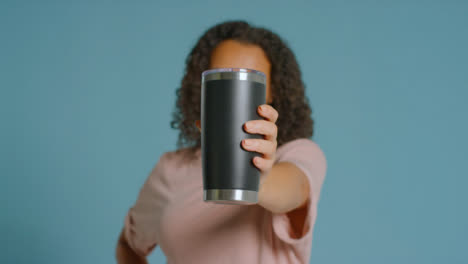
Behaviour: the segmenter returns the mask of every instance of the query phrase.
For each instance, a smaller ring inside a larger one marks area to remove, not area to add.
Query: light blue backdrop
[[[174,149],[177,135],[169,126],[175,101],[175,90],[181,80],[185,57],[201,33],[210,26],[225,19],[247,19],[254,24],[269,27],[286,39],[296,54],[303,72],[316,123],[316,139],[327,155],[329,168],[315,229],[311,263],[468,263],[468,195],[466,190],[468,186],[468,117],[468,3],[464,1],[266,1],[222,1],[152,2],[122,1],[58,2],[34,1],[0,2],[0,75],[1,172],[0,263],[113,263],[115,245],[126,211],[135,200],[139,189],[162,152]],[[164,257],[159,247],[151,257],[152,263],[165,263]]]

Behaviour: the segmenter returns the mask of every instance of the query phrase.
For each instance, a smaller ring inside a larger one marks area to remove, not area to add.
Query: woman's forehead
[[[247,68],[261,71],[265,73],[265,74],[269,74],[270,67],[270,63],[265,53],[262,48],[256,45],[250,44],[246,44],[233,40],[225,40],[218,45],[213,51],[211,55],[210,62],[210,68]]]

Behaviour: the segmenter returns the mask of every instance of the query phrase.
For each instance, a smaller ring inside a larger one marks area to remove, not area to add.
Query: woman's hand
[[[263,157],[256,156],[253,160],[255,166],[259,168],[265,176],[260,178],[260,183],[258,197],[259,205],[272,212],[277,213],[282,213],[291,212],[295,209],[299,209],[291,213],[291,222],[297,232],[302,232],[303,226],[302,227],[304,217],[298,217],[299,214],[304,215],[307,209],[305,206],[309,196],[310,188],[307,177],[302,170],[292,163],[288,162],[280,162],[273,166],[275,159],[277,144],[277,129],[276,122],[278,117],[278,113],[271,105],[263,104],[257,110],[260,116],[264,117],[267,120],[250,120],[244,124],[244,128],[247,133],[257,134],[261,134],[265,137],[262,139],[244,139],[241,146],[248,151],[254,151],[263,154]],[[200,120],[196,120],[195,124],[200,130],[201,126]],[[255,144],[245,144],[252,141]]]
[[[264,139],[246,139],[242,140],[242,144],[243,148],[249,151],[254,151],[263,154],[263,157],[256,156],[253,160],[254,165],[263,172],[268,172],[273,166],[275,159],[277,144],[277,129],[276,122],[278,118],[278,112],[271,106],[267,104],[263,104],[257,108],[258,114],[267,120],[250,120],[244,124],[244,128],[247,133],[264,135]]]
[[[277,127],[275,123],[278,117],[278,112],[271,106],[267,104],[263,104],[256,109],[260,116],[266,118],[266,120],[251,120],[245,123],[244,124],[244,129],[247,133],[264,135],[264,139],[246,139],[242,140],[242,147],[249,151],[254,151],[263,154],[263,157],[254,157],[253,164],[263,172],[268,172],[273,166],[275,158],[277,146]],[[200,131],[200,120],[196,120],[196,125]]]

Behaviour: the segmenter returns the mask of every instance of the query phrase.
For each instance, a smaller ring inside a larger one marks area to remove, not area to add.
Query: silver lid
[[[202,73],[202,82],[206,81],[217,80],[244,80],[262,83],[262,84],[266,84],[266,75],[262,72],[256,70],[245,68],[218,68],[214,69],[207,70]]]

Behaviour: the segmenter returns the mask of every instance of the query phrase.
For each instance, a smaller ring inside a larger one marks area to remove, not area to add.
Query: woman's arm
[[[305,205],[309,195],[309,189],[307,176],[295,164],[286,162],[275,164],[275,160],[277,145],[277,137],[278,129],[275,123],[278,118],[278,112],[270,105],[265,104],[258,107],[258,114],[264,118],[264,120],[252,120],[245,123],[244,128],[248,133],[264,135],[264,139],[243,139],[242,146],[247,150],[262,153],[264,157],[255,157],[253,160],[254,164],[265,174],[262,180],[262,184],[259,191],[259,204],[270,211],[277,213],[285,213]]]
[[[263,177],[260,184],[258,200],[260,206],[274,213],[286,213],[289,219],[291,226],[291,235],[297,238],[302,236],[306,219],[307,211],[307,201],[310,195],[310,188],[307,177],[301,169],[289,162],[279,162],[273,166],[269,173]]]
[[[268,173],[269,174],[263,176],[259,190],[259,205],[274,213],[285,213],[295,209],[300,208],[306,205],[306,202],[309,197],[309,185],[307,177],[302,170],[295,165],[289,162],[281,162],[274,165]]]
[[[134,264],[144,263],[144,264],[148,263],[145,257],[143,257],[135,253],[129,245],[126,239],[123,231],[122,231],[119,238],[117,245],[116,252],[117,263],[121,264],[125,264],[129,263]]]
[[[259,205],[274,213],[287,213],[295,233],[301,234],[307,213],[307,201],[309,197],[310,189],[308,178],[303,171],[294,164],[289,162],[281,162],[274,164],[275,160],[277,145],[277,127],[275,123],[278,118],[278,112],[269,104],[260,105],[257,110],[260,116],[264,117],[264,120],[252,120],[245,123],[244,128],[247,133],[258,134],[264,135],[264,139],[246,139],[242,140],[242,144],[243,148],[249,151],[254,151],[263,154],[263,157],[255,157],[252,162],[266,175],[262,175],[259,193]],[[196,127],[201,128],[200,120],[196,120]]]

